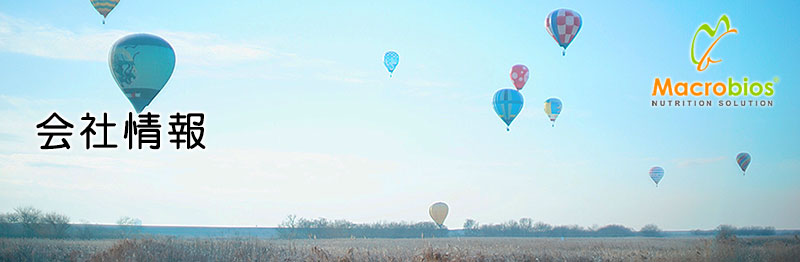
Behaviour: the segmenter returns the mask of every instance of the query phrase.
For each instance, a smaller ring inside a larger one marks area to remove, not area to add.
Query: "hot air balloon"
[[[103,20],[103,24],[105,24],[105,20],[107,16],[115,7],[119,2],[121,0],[90,0],[90,1],[95,9],[104,17]]]
[[[737,164],[738,164],[743,173],[744,176],[746,171],[751,161],[751,157],[749,153],[745,152],[740,152],[736,157]]]
[[[655,166],[650,169],[649,174],[651,178],[655,183],[658,188],[659,181],[660,182],[664,175],[664,170],[663,168],[659,166]]]
[[[513,66],[510,73],[510,77],[514,85],[517,90],[521,90],[524,86],[529,78],[529,71],[528,69],[525,65],[519,64]]]
[[[524,102],[522,94],[515,89],[507,88],[498,90],[494,95],[493,103],[495,111],[500,118],[506,123],[507,127],[507,131],[511,131],[509,127],[512,122],[517,116],[521,112]]]
[[[399,55],[394,51],[389,51],[385,53],[384,58],[384,64],[387,69],[390,73],[390,77],[392,76],[393,72],[398,64],[399,62]]]
[[[575,11],[567,9],[558,9],[553,11],[546,17],[545,24],[547,31],[559,45],[563,48],[562,52],[562,56],[565,55],[566,48],[568,47],[580,30],[582,25],[582,19],[579,13]]]
[[[436,202],[430,206],[429,211],[430,216],[439,227],[442,227],[444,221],[448,214],[449,208],[447,204],[443,202]]]
[[[554,123],[556,119],[561,112],[562,108],[562,103],[560,99],[556,98],[550,98],[545,101],[544,108],[545,113],[547,114],[549,118],[552,123],[553,128],[554,127]]]
[[[171,46],[163,39],[157,36],[148,34],[131,34],[120,39],[113,45],[109,55],[109,67],[114,78],[123,93],[128,99],[138,114],[148,105],[165,85],[171,76],[175,65],[175,53]]]

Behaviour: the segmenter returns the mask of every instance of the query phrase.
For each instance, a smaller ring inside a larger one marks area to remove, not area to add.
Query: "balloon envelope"
[[[658,185],[664,175],[664,169],[661,167],[657,166],[650,168],[649,174],[651,178],[655,183],[657,185]]]
[[[745,172],[749,165],[751,161],[751,157],[749,153],[746,152],[742,152],[738,154],[736,158],[737,163],[742,171]]]
[[[545,21],[545,26],[547,31],[559,45],[565,50],[571,43],[582,27],[582,19],[579,13],[575,11],[567,9],[557,9],[548,14]]]
[[[399,62],[399,55],[394,51],[389,51],[385,53],[384,58],[384,64],[387,69],[390,73],[391,75],[396,68]]]
[[[521,64],[518,64],[513,66],[510,73],[510,77],[514,85],[517,90],[521,90],[523,88],[527,81],[529,77],[529,70],[526,66]]]
[[[516,89],[507,88],[498,90],[494,95],[493,103],[494,109],[497,114],[508,127],[521,111],[524,103],[523,95]]]
[[[112,74],[120,89],[130,102],[138,114],[147,106],[148,106],[165,85],[171,76],[175,65],[175,53],[171,46],[163,39],[157,36],[148,34],[132,34],[119,39],[113,46],[109,55],[109,66]]]
[[[114,8],[119,2],[119,0],[90,0],[93,6],[104,18],[104,20],[107,16]]]
[[[550,98],[545,101],[544,108],[545,113],[547,114],[551,122],[554,122],[558,116],[561,112],[562,108],[562,103],[560,99],[556,98]]]
[[[431,217],[437,225],[442,226],[445,219],[448,214],[449,210],[449,209],[448,205],[442,202],[437,202],[433,204],[432,204],[429,209],[429,213]]]

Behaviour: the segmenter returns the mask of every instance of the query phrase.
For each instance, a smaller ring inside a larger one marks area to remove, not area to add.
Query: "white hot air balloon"
[[[437,225],[441,227],[448,214],[449,210],[449,209],[448,205],[443,202],[437,202],[433,204],[432,204],[429,209],[429,213],[431,217]]]

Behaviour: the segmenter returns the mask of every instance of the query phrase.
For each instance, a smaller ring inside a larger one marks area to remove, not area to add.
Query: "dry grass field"
[[[342,239],[308,240],[224,239],[184,239],[168,238],[82,241],[78,240],[16,239],[0,239],[0,260],[5,261],[800,261],[800,240],[793,237],[754,237],[721,241],[699,238],[612,238],[554,239],[532,238],[455,238],[433,239]]]

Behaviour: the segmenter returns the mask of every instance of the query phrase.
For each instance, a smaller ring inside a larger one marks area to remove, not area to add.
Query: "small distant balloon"
[[[494,109],[497,114],[501,119],[507,126],[507,131],[511,131],[509,127],[513,120],[518,116],[522,109],[524,102],[523,96],[518,90],[510,88],[498,90],[494,95],[493,103]]]
[[[390,77],[391,77],[399,62],[399,54],[394,51],[389,51],[385,53],[384,58],[384,64],[387,69],[390,73]]]
[[[119,2],[121,0],[90,0],[90,1],[93,6],[103,17],[103,24],[105,24],[105,20],[108,15],[115,7]]]
[[[516,64],[518,65],[515,65],[511,68],[510,77],[514,85],[517,90],[521,90],[525,85],[529,78],[529,70],[526,66],[521,64]]]
[[[544,110],[547,115],[552,123],[552,126],[554,126],[554,123],[561,112],[562,108],[562,103],[560,99],[556,98],[550,98],[545,101],[544,108]]]
[[[109,66],[113,77],[121,90],[133,106],[137,113],[141,113],[144,108],[148,106],[165,85],[171,76],[175,65],[175,53],[171,46],[163,39],[157,36],[149,34],[131,34],[120,39],[113,45],[109,55]]]
[[[582,27],[582,18],[578,12],[568,9],[557,9],[548,14],[545,21],[545,26],[547,31],[559,45],[563,48],[562,55],[565,55],[565,51],[574,39]]]
[[[749,153],[745,152],[740,152],[736,157],[737,164],[738,164],[743,173],[744,176],[746,171],[751,161],[751,156]]]
[[[429,209],[429,213],[431,217],[437,225],[441,227],[448,214],[449,210],[449,208],[447,204],[443,202],[437,202],[433,204],[432,204]]]
[[[663,168],[659,166],[655,166],[650,169],[649,174],[651,178],[655,183],[658,188],[659,181],[660,182],[664,175],[664,170]]]

